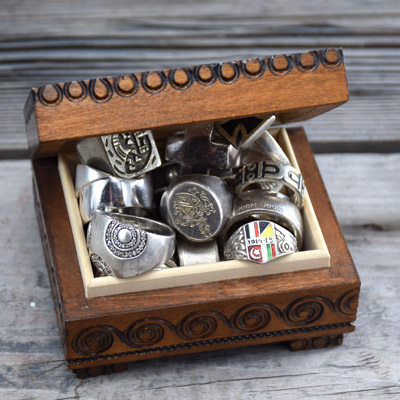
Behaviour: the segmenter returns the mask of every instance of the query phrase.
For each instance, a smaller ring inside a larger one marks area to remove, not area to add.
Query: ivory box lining
[[[183,286],[233,279],[261,276],[305,270],[330,267],[330,256],[310,199],[306,191],[303,212],[304,233],[303,250],[274,260],[266,264],[258,264],[248,261],[241,261],[235,260],[209,264],[181,267],[149,272],[132,278],[119,279],[115,277],[94,277],[93,271],[86,245],[84,229],[80,216],[78,202],[75,195],[74,182],[74,169],[75,165],[68,153],[59,153],[58,166],[79,263],[86,297],[89,298]],[[271,130],[288,157],[294,167],[299,168],[288,134],[284,127],[277,130]]]

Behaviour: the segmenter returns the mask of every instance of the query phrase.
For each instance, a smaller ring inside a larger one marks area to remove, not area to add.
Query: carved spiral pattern
[[[38,98],[39,100],[43,105],[53,107],[51,106],[56,106],[62,102],[63,96],[62,90],[60,86],[61,85],[55,84],[53,85],[47,85],[40,88],[39,87],[38,94]]]
[[[181,320],[178,326],[178,333],[183,339],[190,340],[204,338],[209,336],[213,334],[217,327],[218,323],[215,317],[213,312],[205,311],[200,311],[191,313]]]
[[[333,69],[339,67],[343,62],[343,54],[341,50],[332,48],[330,49],[322,49],[320,55],[322,64],[327,68],[329,68]]]
[[[318,52],[314,51],[309,51],[311,52],[297,54],[295,55],[296,65],[298,69],[302,72],[311,72],[317,69],[319,65],[320,61]],[[309,61],[311,57],[312,61]]]
[[[169,81],[172,87],[178,90],[185,90],[189,88],[193,83],[194,79],[193,71],[189,68],[183,68],[181,69],[173,69],[169,71],[168,76]],[[177,79],[176,76],[177,74],[183,75],[185,79]]]
[[[264,328],[269,324],[271,317],[269,310],[265,308],[265,306],[256,304],[252,304],[241,308],[231,317],[231,327],[237,331],[242,332],[254,332]]]
[[[106,351],[113,345],[114,339],[111,330],[106,327],[100,326],[96,326],[84,330],[74,338],[72,345],[76,353],[84,355],[89,355],[91,356],[99,354]]]
[[[113,84],[114,89],[118,95],[122,96],[123,97],[130,97],[134,95],[138,91],[139,87],[139,82],[137,78],[134,74],[129,74],[131,75],[123,76],[119,76],[114,79]]]
[[[87,87],[84,81],[75,81],[73,82],[69,82],[64,85],[64,94],[67,99],[72,102],[79,102],[83,100],[87,97]]]
[[[103,78],[99,79],[93,79],[89,81],[89,90],[90,96],[92,100],[98,103],[106,103],[112,98],[113,92],[112,86],[107,78]]]
[[[148,93],[155,94],[162,92],[169,86],[176,90],[182,91],[191,87],[195,82],[200,85],[207,86],[211,85],[218,81],[225,84],[234,84],[242,75],[247,79],[258,79],[267,72],[277,76],[283,76],[289,74],[295,65],[298,71],[308,73],[317,70],[320,65],[329,69],[338,68],[343,62],[342,49],[325,49],[320,51],[313,51],[304,53],[272,56],[263,58],[256,58],[246,61],[230,62],[219,64],[207,64],[164,71],[146,72],[137,75],[133,74],[111,78],[94,79],[87,81],[67,82],[64,86],[56,84],[42,87],[37,90],[37,97],[41,104],[48,107],[56,106],[62,102],[64,98],[72,102],[79,102],[89,97],[97,103],[104,103],[110,100],[114,94],[123,97],[134,96],[141,87]]]
[[[358,292],[356,291],[349,291],[340,296],[336,302],[335,307],[337,312],[345,316],[353,316],[356,314],[358,303]]]
[[[274,75],[278,75],[282,76],[286,75],[292,71],[293,67],[293,58],[289,55],[281,55],[277,56],[273,56],[269,57],[268,61],[268,65],[270,72]]]
[[[128,328],[124,333],[124,337],[128,344],[135,347],[144,347],[151,346],[159,342],[163,339],[164,335],[164,329],[159,320],[146,319],[142,319],[137,321]]]
[[[217,79],[217,73],[216,73],[214,65],[210,64],[211,65],[203,64],[205,65],[201,65],[194,68],[194,76],[196,80],[197,83],[207,86],[213,84]]]
[[[293,302],[286,307],[284,311],[284,317],[286,322],[292,325],[299,326],[306,325],[314,322],[321,318],[324,312],[324,305],[322,300],[318,298],[314,298],[301,298]]]
[[[253,79],[261,77],[264,73],[266,68],[266,62],[264,58],[255,58],[253,59],[241,62],[241,69],[243,73],[247,78],[251,78]]]
[[[219,80],[223,83],[227,84],[231,84],[235,82],[239,79],[240,74],[240,70],[237,64],[232,62],[228,62],[230,63],[223,63],[219,65],[218,66],[218,74]]]
[[[151,94],[156,93],[158,93],[162,91],[166,88],[167,84],[167,78],[164,73],[165,72],[160,71],[156,71],[154,72],[146,72],[141,75],[141,82],[142,86],[145,90],[147,92]],[[158,77],[158,82],[155,84],[151,84],[149,81],[152,76]]]

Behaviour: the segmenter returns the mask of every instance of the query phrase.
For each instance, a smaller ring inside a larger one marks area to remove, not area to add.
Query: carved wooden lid
[[[284,123],[304,120],[322,113],[340,105],[348,100],[348,91],[342,49],[325,49],[294,54],[271,56],[240,61],[201,65],[175,69],[138,73],[121,76],[53,84],[31,89],[24,109],[28,142],[33,155],[55,154],[65,142],[91,136],[120,133],[135,130],[164,128],[170,126],[181,126],[198,122],[230,120],[234,118],[261,117],[276,114],[278,122]]]

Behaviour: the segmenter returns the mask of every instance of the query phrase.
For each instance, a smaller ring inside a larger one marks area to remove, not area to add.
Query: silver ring
[[[215,142],[212,138],[214,129],[213,124],[199,124],[189,128],[184,132],[178,132],[167,137],[165,149],[165,159],[181,164],[183,174],[207,173],[209,169],[227,169],[240,167],[241,151],[229,144]]]
[[[156,168],[162,164],[151,130],[140,131],[94,137],[81,140],[76,147],[78,155],[82,163],[119,177],[126,179],[132,179]]]
[[[164,263],[172,257],[175,249],[175,233],[168,225],[149,219],[97,210],[93,214],[93,218],[88,228],[87,243],[90,258],[95,267],[103,273],[111,274],[119,278],[132,277],[146,272]]]
[[[96,181],[109,178],[111,176],[106,173],[88,166],[83,164],[78,164],[76,168],[75,187],[75,192],[77,197],[79,196],[79,192],[86,186]]]
[[[218,246],[215,240],[211,240],[207,242],[196,243],[192,243],[185,240],[178,240],[176,247],[179,260],[180,267],[187,266],[203,264],[215,263],[220,261],[219,254]]]
[[[87,184],[77,190],[77,194],[79,201],[79,208],[82,220],[85,224],[90,221],[95,210],[100,209],[118,209],[126,207],[131,207],[142,210],[136,214],[142,215],[146,215],[141,211],[150,212],[154,207],[153,190],[151,182],[151,178],[148,174],[137,179],[131,180],[123,179],[108,175],[108,178],[100,179]]]
[[[270,221],[264,220],[260,220],[247,223],[237,229],[225,244],[224,251],[224,256],[226,260],[247,260],[258,263],[264,264],[274,259],[297,251],[296,239],[293,234],[284,228]]]
[[[249,186],[255,184],[260,185],[262,184],[264,189],[270,191],[275,191],[276,184],[283,184],[288,189],[290,198],[298,208],[302,209],[304,202],[304,198],[305,190],[303,177],[297,169],[289,165],[275,164],[268,161],[259,161],[261,162],[243,166],[236,176],[236,192],[239,193]]]
[[[268,131],[267,128],[275,122],[276,117],[273,115],[260,126],[248,139],[242,146],[245,149],[251,149],[255,150],[260,151],[272,161],[273,163],[285,165],[291,165],[290,161],[280,146]]]
[[[173,182],[162,195],[160,207],[161,214],[164,220],[179,233],[189,240],[197,242],[202,242],[210,240],[219,235],[228,219],[230,215],[232,206],[232,195],[223,180],[219,177],[207,175],[194,174],[180,177]]]
[[[276,223],[290,231],[297,238],[297,248],[301,250],[303,238],[303,221],[300,210],[289,198],[281,193],[273,193],[267,192],[261,189],[255,189],[240,193],[234,197],[231,217],[227,223],[221,236],[222,242],[225,242],[225,240],[238,226],[251,221],[258,220],[267,220]]]

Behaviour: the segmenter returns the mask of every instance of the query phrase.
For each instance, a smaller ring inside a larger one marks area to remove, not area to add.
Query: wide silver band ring
[[[133,277],[151,270],[163,264],[172,257],[175,249],[175,233],[168,225],[149,219],[97,210],[93,213],[93,217],[88,227],[87,244],[91,260],[95,267],[119,278]]]
[[[145,175],[133,180],[123,179],[108,175],[106,178],[95,180],[89,183],[85,184],[83,179],[79,178],[78,172],[81,171],[87,172],[88,169],[77,171],[77,181],[82,184],[76,191],[79,201],[79,209],[83,223],[89,223],[95,210],[100,209],[110,209],[126,207],[134,207],[146,211],[151,211],[154,207],[153,190],[150,175]],[[91,176],[95,175],[92,172]]]
[[[247,223],[238,228],[228,240],[224,247],[224,256],[226,260],[248,260],[257,263],[264,264],[274,259],[297,251],[297,242],[295,236],[290,232],[279,225],[267,220],[260,220]]]
[[[221,178],[209,175],[194,174],[192,175],[186,175],[176,179],[172,183],[162,195],[160,206],[161,215],[166,222],[184,237],[191,241],[200,242],[204,242],[212,239],[219,235],[231,214],[232,202],[233,197],[227,186]]]
[[[220,261],[218,246],[216,240],[211,240],[206,242],[196,243],[190,242],[183,240],[179,240],[177,243],[176,248],[179,260],[180,267],[203,264],[215,263]]]
[[[298,207],[286,196],[280,193],[273,193],[267,192],[261,189],[255,189],[240,193],[234,197],[231,217],[227,223],[221,235],[222,242],[225,242],[228,237],[240,226],[248,222],[256,220],[267,220],[276,223],[290,231],[297,238],[297,248],[300,250],[302,246],[303,236],[303,221],[301,213]]]
[[[125,179],[132,179],[152,170],[161,165],[161,160],[151,130],[138,131],[119,134],[100,136],[84,139],[78,142],[76,148],[78,156],[82,163],[110,174]]]
[[[283,184],[287,189],[290,198],[299,209],[303,208],[305,190],[304,181],[301,173],[297,169],[290,165],[277,164],[267,161],[262,161],[249,165],[244,165],[236,176],[236,193],[240,193],[246,188],[252,185],[263,185],[264,190],[276,191],[275,186],[278,184]]]

